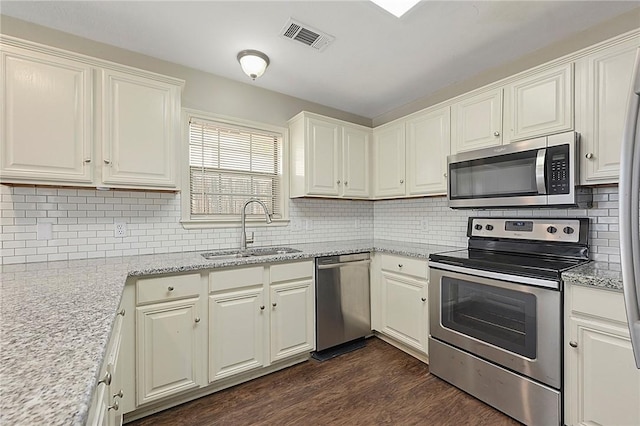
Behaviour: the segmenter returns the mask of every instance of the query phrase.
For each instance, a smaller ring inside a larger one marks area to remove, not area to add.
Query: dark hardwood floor
[[[139,420],[128,424],[133,426],[194,425],[376,425],[382,424],[399,425],[518,425],[519,423],[430,374],[428,366],[377,338],[370,338],[366,347],[324,362],[312,360]]]

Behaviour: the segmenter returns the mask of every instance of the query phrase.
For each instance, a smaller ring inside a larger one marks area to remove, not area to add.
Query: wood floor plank
[[[130,426],[233,425],[441,425],[484,425],[499,426],[518,425],[519,423],[429,373],[428,366],[377,338],[370,338],[366,347],[324,362],[312,360],[133,422]]]

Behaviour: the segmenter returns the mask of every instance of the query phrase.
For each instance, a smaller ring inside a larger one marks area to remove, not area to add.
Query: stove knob
[[[548,228],[547,226],[547,232],[553,234],[555,234],[557,232],[557,228],[553,226],[549,226]]]
[[[486,230],[488,231],[492,231],[494,229],[493,225],[488,224],[487,226],[486,224]]]
[[[477,224],[475,225],[475,229],[479,231],[482,230],[483,227],[481,226],[483,225]]]
[[[569,235],[573,233],[574,233],[574,228],[567,226],[563,228],[563,231],[564,233]]]

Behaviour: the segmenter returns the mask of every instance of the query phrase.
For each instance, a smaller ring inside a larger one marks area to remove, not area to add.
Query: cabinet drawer
[[[614,291],[574,285],[570,286],[571,296],[571,311],[574,313],[580,313],[616,321],[627,324],[627,320],[623,294]]]
[[[399,256],[383,254],[381,258],[381,266],[382,270],[394,272],[416,277],[423,280],[427,279],[428,273],[427,262],[424,260],[410,258]]]
[[[209,291],[212,292],[239,288],[253,286],[263,285],[263,277],[264,267],[258,266],[259,267],[236,268],[232,269],[214,270],[209,275]]]
[[[270,283],[285,281],[307,278],[312,277],[314,272],[314,261],[306,261],[304,262],[298,262],[274,265],[270,269]]]
[[[200,274],[183,275],[151,278],[143,278],[138,280],[136,285],[137,299],[137,303],[141,304],[153,302],[166,301],[182,298],[197,296],[200,294]]]

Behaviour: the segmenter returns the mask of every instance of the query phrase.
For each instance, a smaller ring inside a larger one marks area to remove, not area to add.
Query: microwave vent
[[[318,51],[323,51],[334,39],[334,37],[313,28],[294,19],[290,18],[281,31],[281,35],[285,38],[299,42]]]

